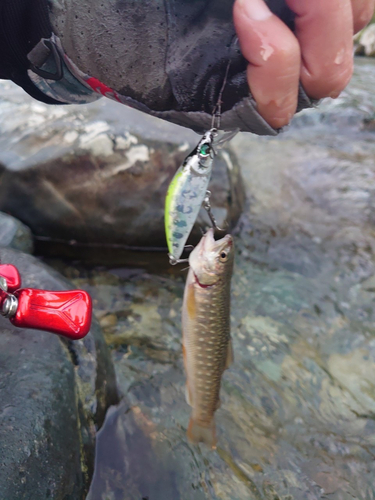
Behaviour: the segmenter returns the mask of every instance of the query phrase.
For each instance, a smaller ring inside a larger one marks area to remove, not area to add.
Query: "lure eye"
[[[211,151],[211,148],[209,144],[203,144],[200,148],[198,153],[201,157],[206,158],[210,155]]]
[[[221,262],[226,262],[228,260],[228,256],[227,252],[223,251],[220,254],[219,258]]]

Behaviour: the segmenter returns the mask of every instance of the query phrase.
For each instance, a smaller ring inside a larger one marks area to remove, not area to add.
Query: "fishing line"
[[[231,60],[229,56],[229,58],[224,78],[219,94],[217,103],[213,109],[212,116],[211,129],[215,129],[219,130],[221,123],[221,111],[223,102],[222,99],[223,94],[227,81],[231,64]],[[238,38],[236,35],[228,50],[238,43]],[[217,120],[217,125],[215,128],[215,117]]]

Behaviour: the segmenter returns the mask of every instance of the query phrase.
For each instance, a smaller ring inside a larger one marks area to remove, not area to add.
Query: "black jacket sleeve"
[[[47,38],[51,37],[52,31],[47,4],[46,0],[1,0],[0,5],[0,78],[11,80],[15,83],[20,86],[31,96],[40,101],[50,104],[59,104],[61,103],[43,94],[30,80],[27,73],[30,65],[27,55],[42,38]]]

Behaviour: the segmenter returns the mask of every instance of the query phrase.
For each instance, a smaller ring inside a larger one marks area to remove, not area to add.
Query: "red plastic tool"
[[[13,265],[0,265],[0,313],[11,321],[14,326],[22,328],[28,328],[42,330],[58,334],[73,340],[77,340],[86,336],[90,329],[92,316],[92,302],[88,293],[82,290],[66,291],[48,291],[29,288],[19,289],[21,281],[18,271]]]
[[[91,314],[92,306],[90,296],[84,291],[67,291],[59,292],[30,289],[22,289],[15,292],[15,296],[18,301],[18,306],[15,315],[9,319],[15,327],[29,328],[45,330],[76,340],[85,337],[89,331],[91,323]]]
[[[21,278],[17,268],[15,266],[8,264],[0,264],[0,275],[6,280],[7,286],[7,290],[11,293],[17,290],[21,287]]]

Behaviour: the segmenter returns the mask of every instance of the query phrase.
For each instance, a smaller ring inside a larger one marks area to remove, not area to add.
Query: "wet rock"
[[[89,335],[81,341],[69,342],[55,335],[44,332],[14,328],[8,320],[0,318],[0,485],[0,497],[9,500],[18,500],[29,497],[74,500],[83,499],[92,474],[95,432],[103,421],[105,412],[108,406],[117,402],[117,389],[112,364],[100,330],[95,321]],[[28,255],[4,248],[0,252],[2,262],[15,264],[20,271],[24,287],[33,287],[57,290],[72,288],[59,274]]]
[[[181,350],[181,311],[184,277],[180,272],[162,274],[155,263],[154,274],[142,270],[82,271],[75,283],[90,290],[101,318],[115,314],[117,321],[107,321],[104,334],[111,349],[123,401],[109,412],[98,438],[95,473],[88,498],[92,500],[187,499],[232,500],[283,500],[373,498],[375,466],[375,383],[374,230],[375,178],[373,133],[360,127],[363,115],[350,108],[351,120],[335,128],[330,120],[318,120],[291,128],[278,138],[256,138],[241,134],[231,144],[242,166],[244,183],[249,203],[234,234],[237,252],[232,288],[231,320],[235,362],[224,375],[221,395],[222,405],[216,414],[218,450],[210,453],[204,446],[190,446],[185,439],[190,410],[185,401],[185,380]],[[359,89],[353,83],[348,91],[354,100],[356,92],[361,102],[372,102],[371,86],[365,87],[361,79]],[[335,102],[330,114],[333,120]]]
[[[57,338],[51,339],[43,334],[26,331],[14,331],[5,320],[0,319],[1,335],[1,403],[0,424],[1,444],[0,493],[2,498],[13,499],[27,498],[30,492],[39,493],[39,498],[82,498],[85,480],[81,464],[80,447],[79,421],[76,409],[73,366],[63,347]],[[58,367],[51,372],[51,366]]]
[[[31,232],[29,228],[18,220],[11,216],[0,212],[0,246],[13,248],[17,250],[20,250],[26,253],[33,253],[33,240]]]
[[[16,87],[8,83],[1,83],[0,118],[0,208],[19,218],[31,228],[36,238],[38,252],[60,255],[103,263],[117,259],[119,263],[127,260],[126,251],[140,247],[146,248],[165,247],[164,220],[164,201],[168,184],[184,158],[196,144],[199,136],[189,130],[166,123],[106,99],[84,106],[53,107],[37,103]],[[231,229],[241,214],[244,199],[239,168],[234,156],[224,151],[217,157],[211,186],[213,194],[212,203],[219,225],[226,221]],[[197,227],[194,238],[199,238],[200,232]]]

